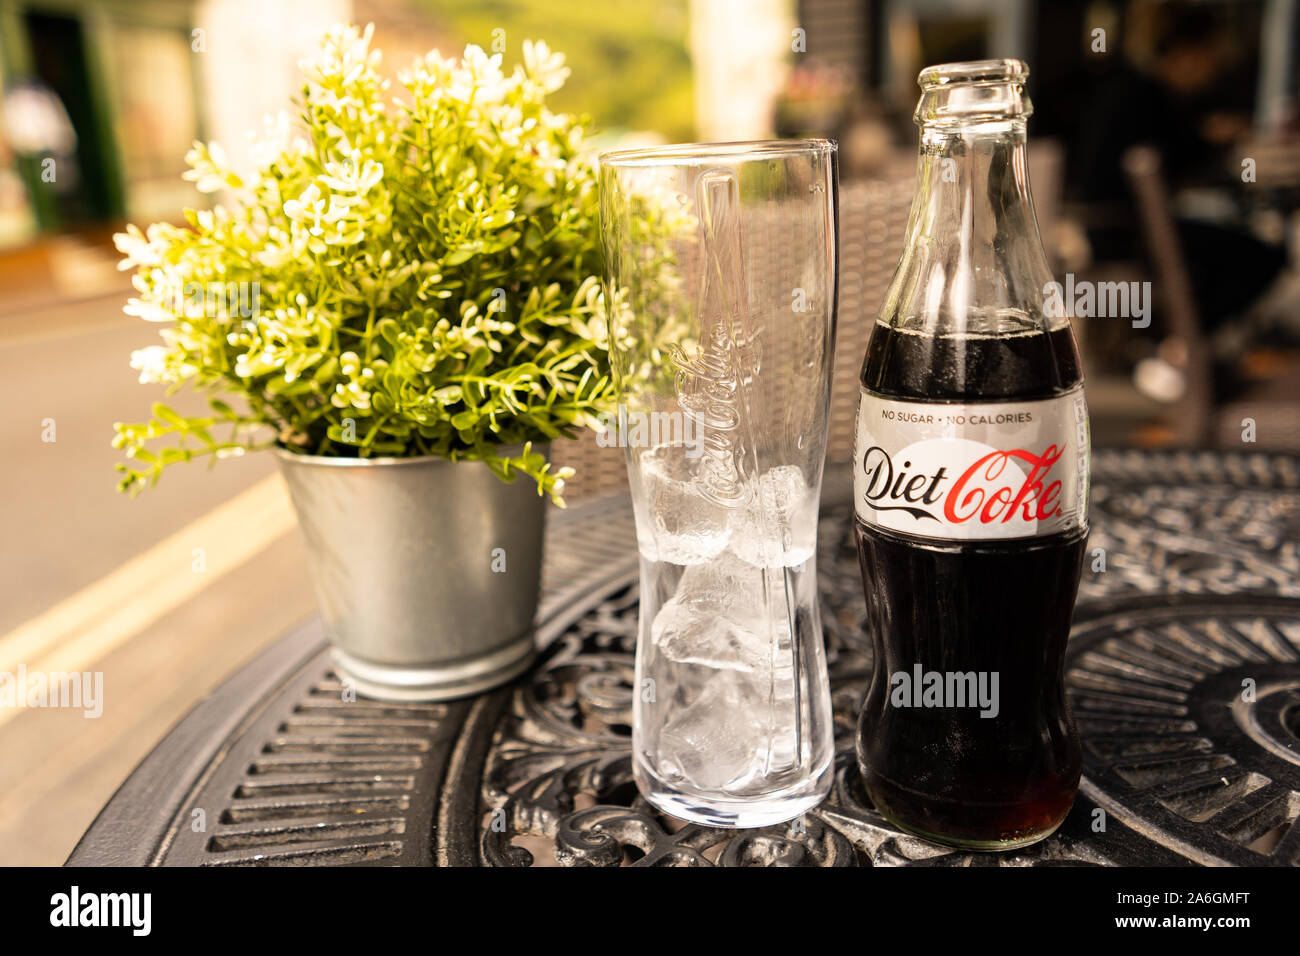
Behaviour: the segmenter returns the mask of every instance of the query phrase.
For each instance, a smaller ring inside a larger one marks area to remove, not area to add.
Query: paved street
[[[114,420],[144,420],[162,389],[140,386],[127,364],[131,349],[156,342],[156,328],[121,313],[123,294],[0,313],[0,379],[7,383],[6,412],[0,419],[0,445],[6,456],[0,474],[4,545],[0,552],[0,674],[26,669],[103,672],[102,716],[90,718],[73,709],[3,708],[0,716],[0,864],[60,864],[93,815],[139,759],[192,704],[250,656],[312,610],[300,548],[271,458],[259,456],[221,462],[210,472],[204,464],[179,465],[134,501],[116,493],[113,466],[121,454],[110,446]],[[176,396],[177,409],[202,411],[201,399]],[[54,442],[42,438],[53,419]]]

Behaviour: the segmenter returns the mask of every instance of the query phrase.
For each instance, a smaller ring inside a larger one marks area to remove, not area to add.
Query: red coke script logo
[[[1040,456],[1024,449],[993,450],[975,460],[954,480],[949,477],[946,467],[939,467],[932,473],[909,472],[911,461],[903,461],[899,468],[883,448],[875,446],[865,452],[862,463],[867,482],[864,493],[866,505],[876,511],[905,511],[917,519],[941,520],[931,509],[942,504],[942,523],[961,525],[975,518],[981,525],[1006,524],[1018,518],[1026,522],[1038,522],[1061,515],[1061,480],[1046,481],[1048,474],[1064,452],[1064,447],[1051,444]],[[1016,467],[1007,467],[1014,459]]]
[[[951,523],[960,524],[977,515],[981,524],[990,524],[999,520],[1004,523],[1012,521],[1018,508],[1024,509],[1021,516],[1025,521],[1041,521],[1061,514],[1059,498],[1062,483],[1057,479],[1044,487],[1043,479],[1063,454],[1064,448],[1051,444],[1040,457],[1025,450],[994,451],[976,460],[956,481],[944,499],[944,517]],[[1011,484],[996,484],[1012,457],[1031,466],[1018,490],[1013,491]]]

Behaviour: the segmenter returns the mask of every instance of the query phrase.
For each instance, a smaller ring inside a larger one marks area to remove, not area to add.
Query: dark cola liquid
[[[857,753],[866,791],[880,811],[901,828],[944,844],[976,849],[1007,849],[1031,843],[1053,832],[1071,808],[1080,777],[1081,751],[1063,688],[1063,657],[1087,538],[1087,527],[1056,535],[991,542],[934,541],[875,528],[856,521],[856,533],[875,655],[875,673],[859,722]],[[876,326],[861,377],[866,389],[896,400],[961,403],[1051,398],[1081,382],[1078,354],[1069,330],[998,338],[922,336]],[[998,714],[986,719],[974,708],[890,706],[890,674],[917,671],[998,673]]]

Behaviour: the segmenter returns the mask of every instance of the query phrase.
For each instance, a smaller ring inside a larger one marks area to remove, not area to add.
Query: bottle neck
[[[994,333],[1047,330],[1049,321],[1043,317],[1044,288],[1052,279],[1034,214],[1027,172],[1024,116],[922,123],[916,193],[910,215],[904,250],[879,320],[900,328],[931,334]]]

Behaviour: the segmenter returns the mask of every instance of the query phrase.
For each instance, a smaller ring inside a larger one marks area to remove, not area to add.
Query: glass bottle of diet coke
[[[1080,361],[1068,319],[1052,300],[1052,278],[1038,234],[1026,171],[1027,66],[1016,59],[931,66],[920,74],[920,161],[909,235],[864,361],[855,455],[855,525],[876,666],[858,725],[857,754],[865,789],[880,812],[901,828],[940,843],[972,849],[1009,849],[1041,840],[1059,825],[1072,805],[1080,777],[1081,749],[1063,689],[1064,653],[1086,544],[1089,440]]]

